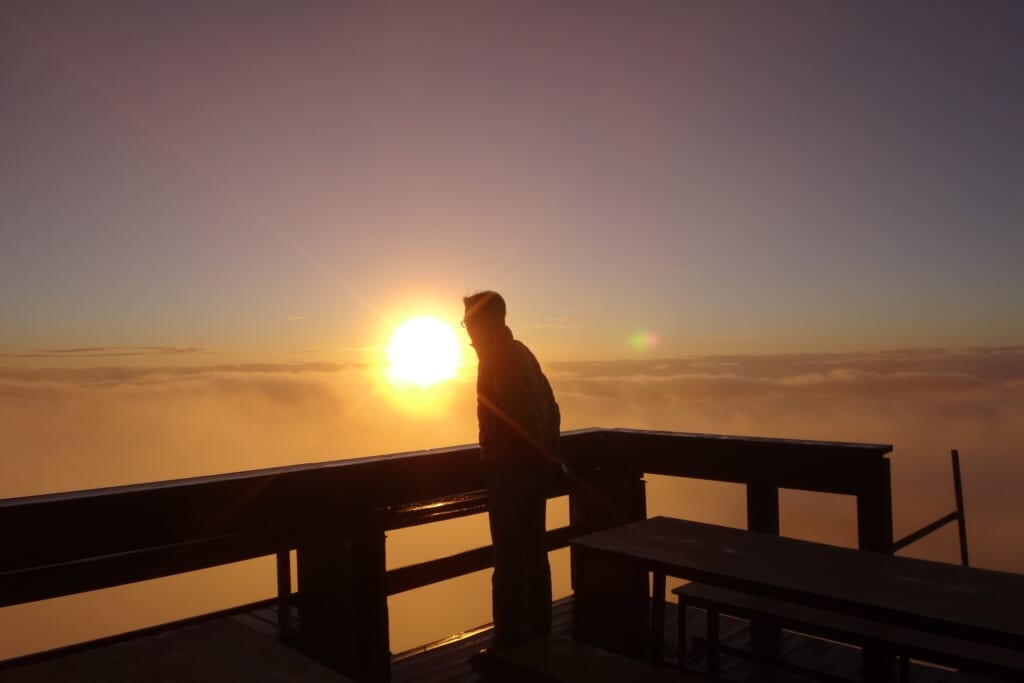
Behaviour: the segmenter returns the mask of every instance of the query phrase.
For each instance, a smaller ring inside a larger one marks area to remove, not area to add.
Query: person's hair
[[[487,290],[464,297],[465,317],[490,323],[504,325],[506,312],[506,304],[501,295],[496,292]]]

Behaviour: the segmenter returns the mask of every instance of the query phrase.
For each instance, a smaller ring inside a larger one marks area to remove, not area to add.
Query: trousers
[[[494,556],[494,569],[492,577],[492,610],[494,626],[493,649],[500,650],[531,639],[550,635],[552,612],[551,574],[547,554],[545,534],[546,490],[546,468],[542,462],[515,462],[485,465],[488,478],[488,513]]]

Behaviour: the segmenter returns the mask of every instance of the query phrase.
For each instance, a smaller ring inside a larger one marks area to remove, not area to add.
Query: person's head
[[[464,325],[470,337],[474,342],[505,327],[506,305],[504,299],[496,292],[487,290],[467,296],[463,299],[465,308]]]

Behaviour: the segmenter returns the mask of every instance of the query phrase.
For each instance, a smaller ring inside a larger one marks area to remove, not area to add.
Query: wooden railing
[[[5,553],[0,558],[0,607],[133,582],[268,555],[277,555],[281,599],[290,596],[289,552],[296,550],[301,644],[307,651],[357,679],[386,680],[389,666],[387,596],[490,567],[490,546],[388,571],[385,566],[385,532],[482,512],[487,501],[477,446],[458,447],[78,492],[0,500],[0,532]],[[746,485],[748,528],[778,534],[780,487],[854,495],[857,501],[859,544],[862,549],[887,552],[893,547],[888,446],[641,431],[592,429],[563,433],[561,447],[571,475],[552,480],[548,496],[570,495],[570,526],[548,532],[550,549],[564,547],[572,535],[645,517],[644,473],[733,482]]]

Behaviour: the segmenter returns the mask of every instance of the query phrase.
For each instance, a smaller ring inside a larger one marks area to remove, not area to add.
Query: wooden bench
[[[787,615],[788,606],[806,606],[856,619],[878,622],[877,638],[865,646],[864,666],[874,683],[894,679],[890,643],[899,644],[906,655],[962,662],[964,670],[991,672],[1009,680],[1024,681],[1024,575],[856,550],[739,529],[665,517],[656,517],[581,536],[570,543],[576,551],[576,600],[606,593],[601,572],[588,569],[592,559],[599,568],[610,564],[645,571],[652,575],[651,644],[652,658],[659,659],[664,643],[665,584],[668,576],[782,602],[780,609],[754,604],[768,616]],[[805,619],[810,624],[829,624],[832,617]],[[904,631],[881,631],[882,626]]]
[[[970,671],[1007,680],[1019,681],[1024,670],[1024,652],[951,637],[807,606],[697,583],[690,583],[671,590],[678,597],[680,663],[685,656],[686,630],[685,610],[688,605],[704,609],[707,613],[708,668],[711,675],[717,675],[719,660],[718,616],[722,613],[749,620],[767,619],[783,628],[863,647],[878,647],[892,652],[899,657],[901,681],[909,681],[909,659],[913,658]]]
[[[502,681],[532,681],[547,683],[621,683],[625,681],[641,681],[652,683],[694,683],[706,681],[705,677],[624,657],[568,638],[551,637],[530,641],[495,655],[501,664],[501,671],[487,680]]]

